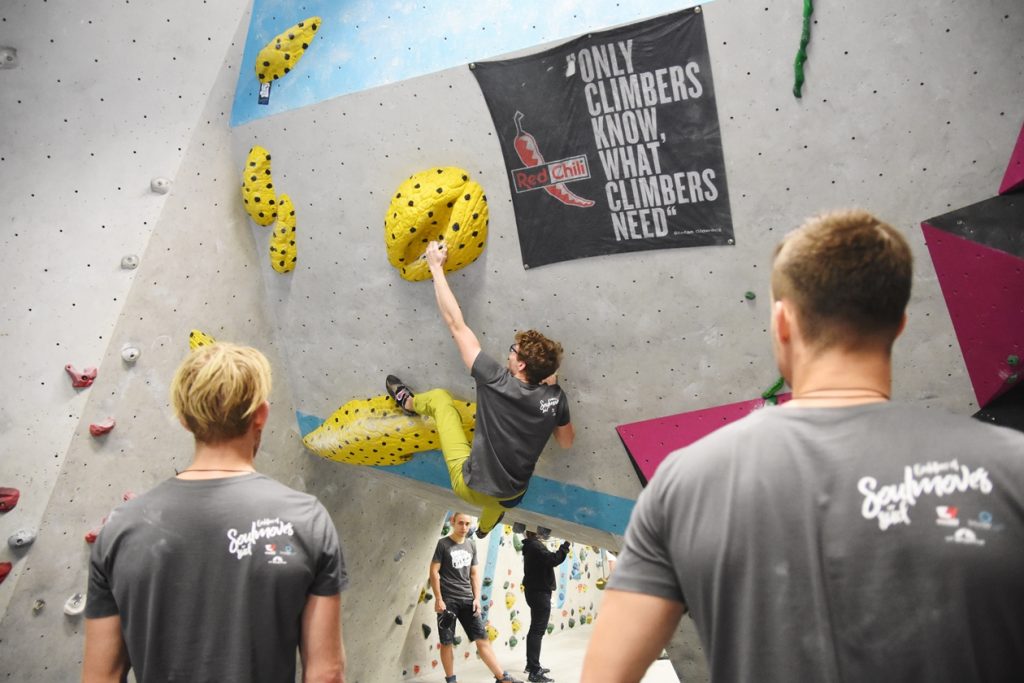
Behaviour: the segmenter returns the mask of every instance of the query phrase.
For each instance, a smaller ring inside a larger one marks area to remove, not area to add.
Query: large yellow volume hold
[[[306,435],[303,441],[307,448],[325,458],[350,464],[378,466],[398,465],[408,461],[417,452],[440,448],[440,442],[433,420],[417,415],[410,416],[404,413],[390,396],[383,395],[366,399],[355,399],[347,402],[326,419],[320,427]],[[475,427],[476,404],[457,400],[454,404],[460,415],[464,431],[471,440]]]
[[[189,334],[189,342],[190,350],[194,350],[200,347],[207,346],[214,344],[216,341],[213,337],[197,329],[192,329]]]
[[[257,145],[250,149],[243,172],[242,193],[245,210],[256,223],[262,226],[270,225],[278,216],[278,212],[276,204],[276,194],[273,188],[271,172],[271,154],[264,148]]]
[[[476,260],[482,252],[486,240],[488,224],[488,207],[483,188],[469,178],[465,170],[453,167],[431,169],[415,174],[400,185],[392,199],[384,221],[386,247],[389,261],[407,281],[420,281],[430,278],[429,268],[423,255],[429,241],[438,240],[447,246],[448,258],[445,268],[446,272],[457,270]]]
[[[314,16],[299,22],[277,36],[259,51],[257,56],[255,68],[260,83],[273,81],[282,77],[293,69],[311,43],[321,23],[320,17]]]
[[[297,259],[296,234],[296,221],[294,208],[290,198],[286,193],[279,196],[278,212],[279,217],[270,241],[269,256],[273,269],[280,273],[286,273],[292,271],[295,267]]]

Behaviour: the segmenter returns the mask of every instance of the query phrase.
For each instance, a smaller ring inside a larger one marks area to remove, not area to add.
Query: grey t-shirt
[[[876,404],[841,408],[766,408],[668,457],[641,495],[628,526],[624,547],[608,587],[685,602],[691,612],[708,655],[712,681],[850,681],[920,681],[957,683],[1024,680],[1024,434],[936,411],[898,405]]]
[[[309,595],[336,595],[348,582],[334,523],[317,498],[291,489],[263,475],[251,474],[228,478],[198,481],[171,479],[114,509],[92,549],[86,617],[95,618],[118,615],[131,664],[139,683],[158,681],[240,681],[293,683],[303,609]]]
[[[474,361],[471,373],[477,384],[476,426],[470,457],[463,466],[464,481],[473,490],[499,498],[511,498],[525,491],[537,461],[556,426],[564,426],[570,422],[570,414],[566,395],[559,386],[527,384],[513,377],[509,370],[481,351]]]
[[[445,536],[438,541],[433,558],[431,563],[440,563],[439,574],[442,598],[446,602],[460,602],[471,603],[474,598],[471,585],[471,567],[478,565],[476,545],[474,540],[467,536],[462,543],[456,543],[451,537]]]

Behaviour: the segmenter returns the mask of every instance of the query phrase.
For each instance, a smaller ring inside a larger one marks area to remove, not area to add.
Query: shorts
[[[470,641],[478,641],[487,637],[484,625],[479,615],[474,613],[472,603],[446,602],[446,611],[437,614],[438,630],[441,645],[453,645],[455,636],[455,626],[456,620],[460,622]]]

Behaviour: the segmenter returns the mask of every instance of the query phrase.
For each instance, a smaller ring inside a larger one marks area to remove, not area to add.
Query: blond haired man
[[[131,667],[138,681],[235,681],[289,683],[295,680],[296,650],[301,654],[304,683],[344,681],[344,654],[341,637],[340,592],[348,581],[334,523],[315,497],[293,490],[255,471],[254,461],[269,412],[271,367],[257,349],[219,343],[196,350],[181,364],[172,382],[171,400],[181,424],[195,436],[195,457],[189,468],[114,510],[93,547],[90,567],[83,682],[122,681]]]
[[[912,277],[911,252],[901,233],[864,211],[848,211],[816,217],[786,237],[775,253],[772,275],[771,333],[775,357],[794,394],[785,406],[761,410],[668,457],[639,498],[587,652],[582,680],[586,683],[639,681],[687,611],[692,615],[708,658],[712,682],[849,682],[882,681],[958,683],[1024,681],[1024,434],[931,409],[891,403],[892,345],[904,327]]]

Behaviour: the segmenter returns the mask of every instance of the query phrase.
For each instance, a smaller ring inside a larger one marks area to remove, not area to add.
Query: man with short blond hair
[[[345,659],[341,636],[340,593],[348,581],[335,527],[325,508],[311,495],[295,491],[255,471],[253,463],[269,413],[271,370],[265,356],[255,349],[221,342],[197,349],[182,363],[172,381],[171,400],[179,420],[195,437],[195,458],[188,468],[114,510],[93,547],[90,565],[83,682],[122,681],[131,667],[139,683],[162,681],[237,681],[277,683],[295,681],[296,651],[301,655],[304,683],[342,683]]]
[[[781,406],[762,409],[668,456],[637,501],[584,663],[584,683],[639,681],[687,611],[692,615],[709,661],[712,683],[910,681],[959,683],[1024,681],[1024,434],[931,409],[891,403],[892,345],[904,326],[912,279],[911,251],[900,232],[864,211],[845,211],[815,217],[785,238],[775,253],[772,273],[771,334],[776,361],[792,390],[792,400]]]

